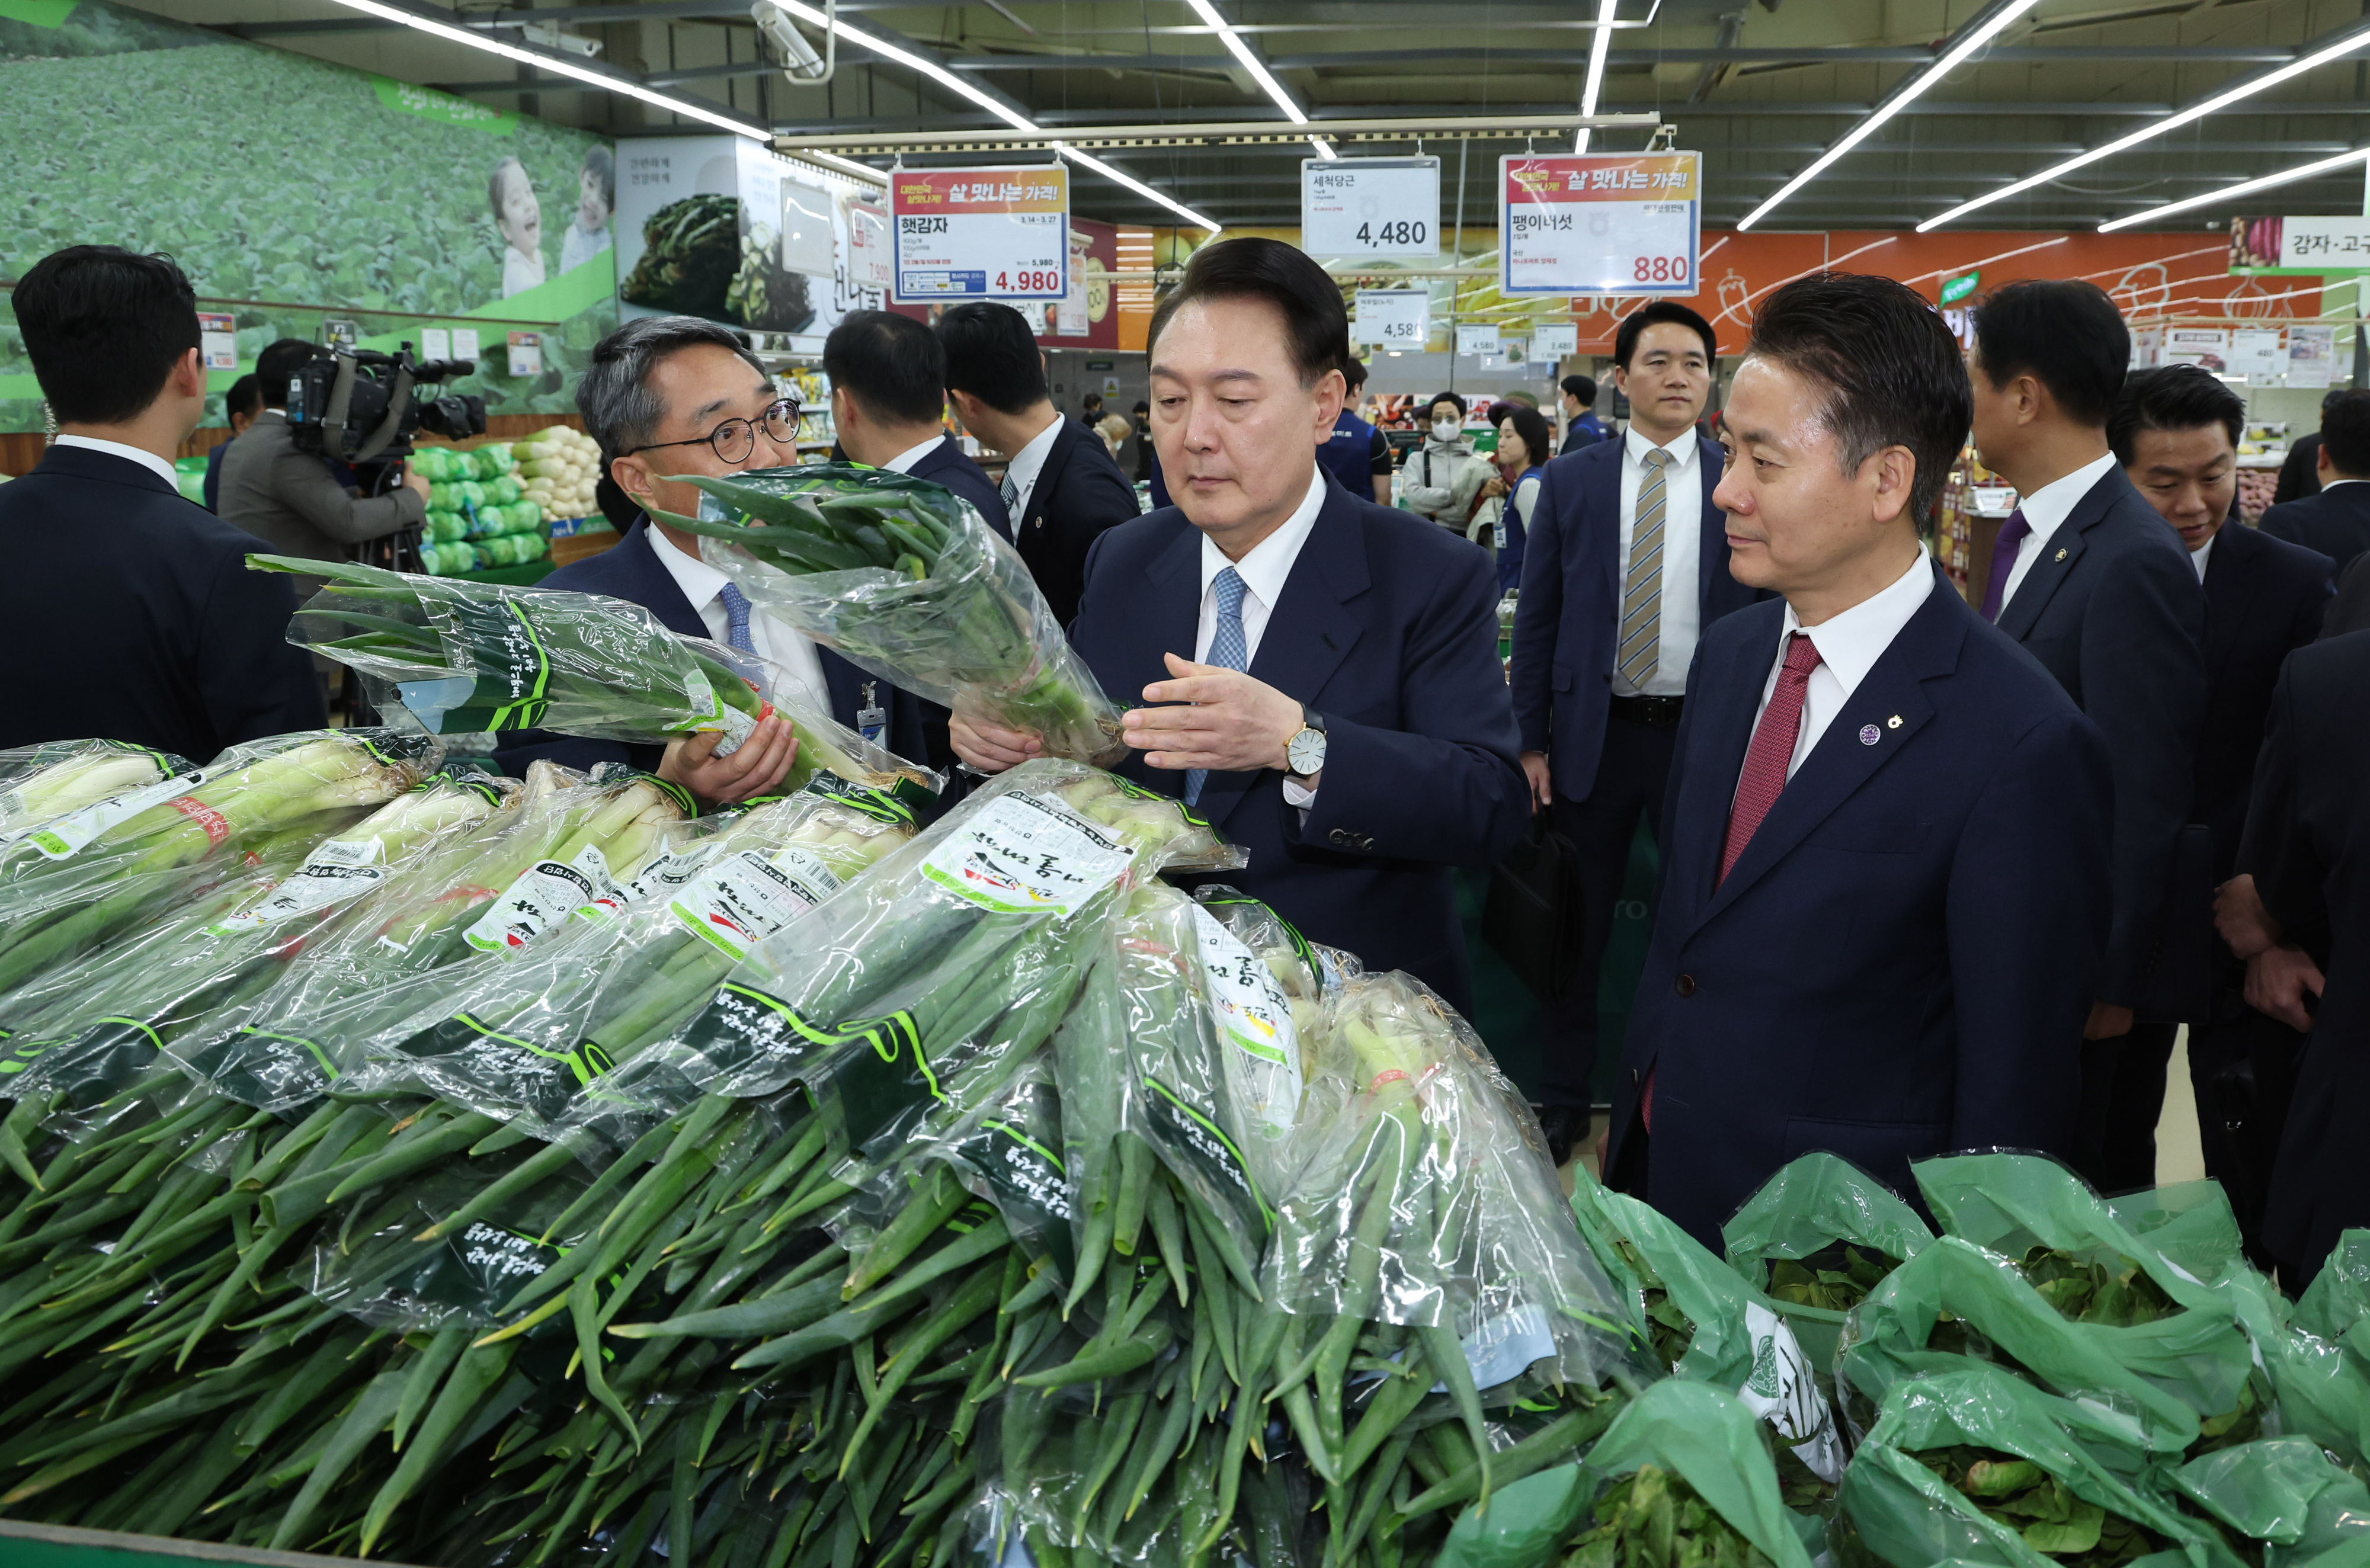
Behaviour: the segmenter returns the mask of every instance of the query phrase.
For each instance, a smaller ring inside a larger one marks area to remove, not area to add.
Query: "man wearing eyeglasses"
[[[679,315],[641,317],[627,323],[597,346],[576,395],[588,429],[607,460],[607,477],[640,512],[613,548],[558,570],[542,581],[546,589],[602,594],[640,604],[679,635],[702,637],[773,663],[805,690],[786,694],[849,726],[900,756],[919,759],[925,751],[921,703],[755,609],[724,574],[700,559],[697,537],[652,520],[651,510],[696,516],[702,492],[685,479],[795,464],[800,414],[730,329],[708,321]],[[795,743],[788,723],[770,717],[728,758],[714,755],[721,736],[707,732],[660,748],[525,732],[496,753],[505,771],[519,775],[538,757],[583,770],[605,760],[627,763],[685,785],[706,804],[728,804],[765,795],[777,786],[794,760]]]

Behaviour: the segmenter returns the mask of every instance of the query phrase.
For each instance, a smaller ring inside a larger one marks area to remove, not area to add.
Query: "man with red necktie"
[[[1722,418],[1723,475],[1714,498],[1726,514],[1731,569],[1740,582],[1780,594],[1706,628],[1691,669],[1670,786],[1660,905],[1616,1084],[1607,1172],[1710,1245],[1737,1205],[1791,1158],[1824,1148],[1908,1192],[1910,1161],[1973,1146],[2067,1149],[2074,1130],[2081,1037],[2108,931],[2111,778],[2100,733],[2044,671],[1942,582],[1917,538],[1969,423],[1970,385],[1950,334],[1923,299],[1890,279],[1830,274],[1785,284],[1763,304]]]

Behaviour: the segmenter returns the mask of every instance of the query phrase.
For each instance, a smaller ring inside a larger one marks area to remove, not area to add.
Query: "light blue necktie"
[[[1237,670],[1248,669],[1247,641],[1240,611],[1248,587],[1233,567],[1225,567],[1214,578],[1218,613],[1211,646],[1204,664]],[[1197,769],[1187,772],[1185,801],[1190,807],[1197,803],[1206,780],[1207,770]]]
[[[742,652],[754,654],[751,630],[752,605],[742,590],[734,583],[727,581],[719,589],[719,597],[726,608],[728,618],[728,642],[731,647]]]

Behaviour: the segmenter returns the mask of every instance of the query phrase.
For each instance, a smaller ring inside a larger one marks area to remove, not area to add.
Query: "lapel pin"
[[[2067,549],[2062,547],[2055,553],[2054,561],[2063,562],[2067,558],[2068,555]]]
[[[1897,729],[1903,726],[1902,716],[1896,714],[1889,717],[1887,721],[1887,728]]]
[[[1858,734],[1858,738],[1863,746],[1875,746],[1881,738],[1881,732],[1874,724],[1863,726]]]

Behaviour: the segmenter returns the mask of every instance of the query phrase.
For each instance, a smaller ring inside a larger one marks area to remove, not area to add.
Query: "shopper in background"
[[[1567,455],[1606,439],[1604,426],[1592,409],[1598,389],[1594,379],[1582,373],[1565,376],[1559,385],[1559,403],[1565,418],[1565,435],[1558,455]]]
[[[1522,787],[1503,679],[1496,657],[1495,584],[1481,551],[1330,482],[1313,457],[1341,404],[1348,322],[1339,285],[1296,246],[1249,236],[1203,246],[1153,317],[1148,340],[1156,434],[1179,504],[1110,531],[1096,544],[1071,641],[1107,692],[1127,704],[1125,775],[1191,804],[1248,853],[1248,866],[1224,878],[1270,904],[1311,939],[1354,951],[1372,970],[1408,969],[1461,1009],[1469,995],[1452,867],[1495,860],[1522,830]],[[1006,769],[1035,752],[1034,738],[955,718],[956,750],[982,771]]]
[[[1598,979],[1637,825],[1642,816],[1663,844],[1662,811],[1687,681],[1700,631],[1762,597],[1731,576],[1725,521],[1712,498],[1722,471],[1720,448],[1697,436],[1695,422],[1709,395],[1714,338],[1709,324],[1688,307],[1658,300],[1630,312],[1616,332],[1616,379],[1632,401],[1635,418],[1625,435],[1547,463],[1528,521],[1509,675],[1533,803],[1578,850],[1583,934],[1577,971],[1541,1013],[1543,1127],[1559,1165],[1587,1125],[1596,1053]]]
[[[219,511],[226,521],[265,539],[276,554],[339,562],[350,558],[352,547],[423,523],[429,487],[426,479],[408,471],[389,494],[365,498],[348,489],[327,456],[297,449],[286,414],[291,377],[325,351],[302,339],[283,338],[259,354],[257,373],[265,406],[249,430],[231,444],[222,463]]]
[[[1098,391],[1088,391],[1082,396],[1080,421],[1091,427],[1098,427],[1103,416],[1104,401],[1102,394]]]
[[[1147,483],[1152,477],[1155,463],[1150,424],[1150,406],[1147,401],[1138,400],[1132,412],[1133,429],[1131,439],[1133,448],[1132,471],[1134,483]]]
[[[263,408],[259,378],[251,372],[236,379],[224,396],[225,418],[232,436],[229,441],[219,442],[209,450],[207,466],[202,484],[203,501],[208,510],[219,511],[221,469],[229,446],[251,426]]]
[[[1327,441],[1317,448],[1317,461],[1351,495],[1390,505],[1390,462],[1386,437],[1355,412],[1359,394],[1368,375],[1364,364],[1353,355],[1344,361],[1342,368],[1346,387],[1342,406]]]
[[[1091,434],[1082,424],[1063,418],[1050,398],[1043,354],[1021,313],[1006,304],[973,302],[950,306],[934,328],[945,355],[947,389],[964,428],[1007,458],[999,498],[1012,520],[1014,543],[1060,624],[1066,626],[1076,613],[1087,551],[1103,531],[1140,515],[1134,495],[1111,453],[1107,434]]]
[[[757,610],[726,575],[701,558],[697,536],[651,520],[650,510],[696,515],[702,492],[672,475],[714,475],[795,463],[800,413],[729,328],[699,318],[677,315],[634,318],[597,344],[575,394],[588,430],[607,461],[604,505],[629,514],[618,544],[548,575],[540,588],[603,595],[641,605],[671,630],[768,661],[801,691],[775,687],[774,695],[800,701],[901,755],[918,760],[926,749],[924,709],[917,701]],[[660,747],[525,732],[505,740],[496,756],[506,772],[520,776],[539,758],[585,771],[602,761],[627,763],[682,784],[706,803],[731,803],[766,794],[778,784],[795,758],[795,740],[787,720],[768,716],[728,758],[714,755],[721,736],[710,731]]]
[[[2288,653],[2318,636],[2333,584],[2329,558],[2229,521],[2237,489],[2237,445],[2245,427],[2245,404],[2215,375],[2193,365],[2139,372],[2125,381],[2106,431],[2117,461],[2140,495],[2177,531],[2204,586],[2207,698],[2194,767],[2190,818],[2211,832],[2213,881],[2217,887],[2232,878],[2272,689]],[[2207,1174],[2222,1183],[2250,1246],[2260,1236],[2264,1194],[2300,1036],[2244,1005],[2239,967],[2208,929],[2169,936],[2170,951],[2203,955],[2221,970],[2202,1015],[2190,1017],[2189,1057]],[[2109,1125],[2105,1169],[2129,1173],[2153,1158],[2153,1129],[2134,1117]],[[2177,1021],[2142,1014],[2125,1039],[2123,1070],[2169,1056]],[[2211,918],[2203,908],[2184,908],[2180,915],[2205,926]]]
[[[944,350],[929,325],[882,309],[850,312],[825,339],[823,363],[832,386],[831,401],[839,446],[852,461],[940,484],[972,504],[993,530],[1010,540],[1012,522],[995,484],[943,429],[947,380]]]
[[[283,639],[297,601],[288,578],[247,570],[245,555],[268,546],[183,498],[177,488],[172,458],[203,415],[206,384],[192,286],[172,259],[101,245],[61,249],[31,265],[12,291],[16,327],[60,433],[32,472],[0,486],[0,544],[10,568],[0,579],[0,658],[12,672],[8,699],[0,704],[0,749],[96,736],[157,749],[202,763],[238,741],[323,726],[327,715],[307,655]]]
[[[2321,486],[2318,494],[2271,507],[2261,521],[2261,532],[2273,538],[2287,540],[2331,557],[2341,570],[2370,549],[2370,391],[2347,390],[2325,401],[2315,472]]]
[[[2291,444],[2281,466],[2275,484],[2272,504],[2276,505],[2318,494],[2322,486],[2317,469],[2321,438],[2317,429],[2296,438]],[[2349,389],[2333,388],[2325,393],[2321,406],[2323,413]]]
[[[2341,1231],[2370,1224],[2370,1145],[2357,1124],[2359,1108],[2370,1094],[2370,633],[2354,633],[2298,649],[2288,658],[2273,694],[2238,861],[2251,897],[2242,900],[2226,896],[2216,911],[2223,933],[2247,962],[2249,1003],[2307,1035],[2272,1174],[2263,1226],[2263,1246],[2278,1262],[2282,1286],[2301,1293],[2316,1277]]]
[[[1488,460],[1476,453],[1464,436],[1465,399],[1451,391],[1436,395],[1428,405],[1429,429],[1423,444],[1407,459],[1401,469],[1403,497],[1409,509],[1461,536],[1465,535],[1481,498],[1481,491],[1493,471]]]
[[[2044,674],[1952,593],[1918,541],[1969,427],[1969,386],[1954,337],[1925,299],[1892,279],[1830,274],[1785,283],[1762,301],[1729,399],[1718,492],[1739,581],[1783,595],[1708,626],[1697,652],[1671,776],[1659,905],[1616,1090],[1607,1171],[1709,1246],[1741,1202],[1797,1155],[1829,1150],[1908,1193],[1911,1161],[1968,1148],[2067,1149],[2078,1094],[2077,1043],[2090,1002],[2111,906],[2107,841],[2112,787],[2100,734]]]
[[[1495,457],[1507,500],[1501,516],[1496,555],[1501,593],[1519,588],[1529,519],[1535,509],[1544,470],[1554,439],[1543,415],[1523,405],[1508,405],[1500,419]]]
[[[1122,449],[1133,428],[1126,416],[1110,412],[1104,416],[1096,428],[1098,433],[1109,453],[1116,464]]]
[[[2135,1014],[2180,1015],[2203,981],[2187,965],[2164,963],[2172,908],[2202,908],[2210,898],[2210,839],[2184,833],[2206,704],[2204,594],[2182,542],[2124,477],[2105,429],[2126,373],[2130,335],[2110,296],[2088,282],[2031,280],[2004,286],[1976,306],[1973,434],[1983,462],[2014,486],[2022,500],[1998,532],[1981,612],[2035,656],[2105,735],[2114,776],[2114,923],[2082,1050],[2083,1100],[2074,1164],[2104,1193],[2154,1183],[2153,1131],[2161,1113],[2166,1063],[2159,1037],[2131,1036]]]

